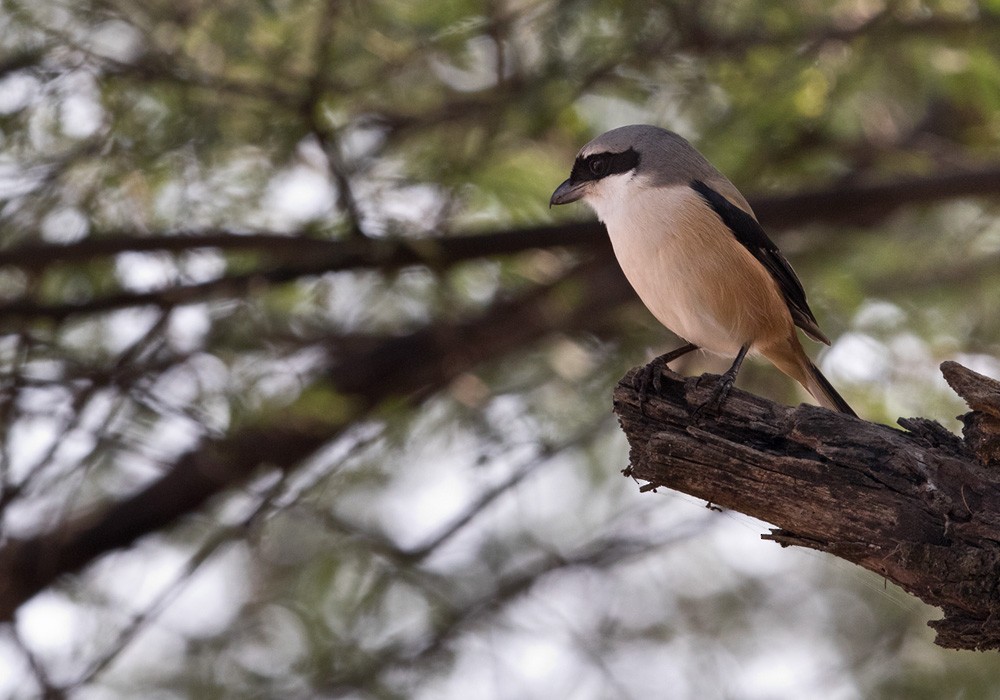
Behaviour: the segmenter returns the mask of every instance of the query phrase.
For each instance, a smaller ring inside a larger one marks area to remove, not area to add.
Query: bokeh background
[[[0,15],[0,618],[0,696],[15,698],[729,698],[992,698],[1000,696],[998,656],[938,649],[925,622],[938,614],[879,578],[839,560],[759,540],[767,525],[664,490],[645,494],[621,475],[628,449],[610,411],[612,387],[627,369],[679,343],[653,320],[624,285],[599,226],[582,206],[546,208],[581,144],[610,127],[639,122],[668,126],[692,141],[748,195],[762,222],[796,267],[832,348],[809,347],[828,376],[863,416],[880,422],[925,415],[954,428],[962,406],[936,370],[945,358],[1000,377],[1000,3],[959,0],[657,0],[2,0]],[[784,403],[805,398],[772,368],[752,361],[741,375],[740,386]],[[729,361],[695,357],[679,365],[687,373],[722,370]]]

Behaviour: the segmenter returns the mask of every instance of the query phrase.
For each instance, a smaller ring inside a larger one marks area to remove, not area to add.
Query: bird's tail
[[[806,358],[807,368],[807,376],[804,385],[808,392],[824,407],[857,417],[856,413],[851,407],[839,394],[816,366]]]
[[[843,399],[817,367],[810,360],[794,337],[789,343],[783,343],[768,348],[762,353],[783,372],[799,382],[815,399],[823,407],[857,417],[857,415],[847,402]]]

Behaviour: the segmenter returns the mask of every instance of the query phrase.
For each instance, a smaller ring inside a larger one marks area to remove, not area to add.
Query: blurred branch
[[[720,411],[711,415],[696,411],[711,397],[711,382],[665,373],[663,396],[651,398],[642,409],[629,372],[615,390],[615,408],[631,446],[627,475],[648,482],[643,491],[663,485],[777,525],[765,539],[824,551],[879,573],[924,601],[943,608],[944,618],[932,622],[940,646],[963,649],[1000,649],[1000,592],[995,585],[1000,559],[1000,383],[949,361],[941,367],[950,385],[974,410],[964,416],[964,441],[930,419],[899,419],[906,432],[810,406],[786,407],[743,392],[734,392]]]
[[[221,230],[201,235],[170,235],[87,239],[71,245],[31,244],[0,252],[0,264],[36,269],[56,261],[79,261],[126,252],[179,252],[203,248],[226,250],[255,250],[290,261],[284,264],[190,285],[180,285],[149,292],[125,292],[80,302],[46,303],[20,299],[0,304],[0,317],[11,319],[38,318],[63,319],[76,314],[89,314],[139,306],[171,307],[202,302],[219,297],[241,296],[251,284],[289,282],[304,276],[367,268],[389,270],[414,264],[443,269],[458,262],[551,247],[596,246],[609,251],[602,225],[590,221],[498,231],[473,235],[415,239],[356,239],[326,240],[271,234],[236,235]],[[1000,195],[1000,164],[973,171],[907,178],[876,184],[842,184],[829,188],[786,195],[763,195],[749,199],[766,229],[776,231],[802,225],[823,223],[869,227],[905,206],[958,198]]]
[[[848,183],[789,195],[767,195],[749,199],[765,229],[776,230],[818,223],[869,226],[884,219],[902,207],[913,204],[917,205],[964,197],[995,197],[1000,194],[1000,165],[994,164],[973,170],[916,177],[906,176],[885,183],[867,184]]]
[[[0,251],[0,266],[15,266],[23,269],[38,270],[57,262],[81,262],[132,252],[153,252],[182,253],[196,250],[211,249],[227,252],[258,252],[272,258],[303,261],[315,260],[315,267],[333,271],[367,268],[389,269],[411,265],[443,266],[470,259],[520,252],[534,248],[585,244],[601,231],[597,224],[582,228],[572,223],[521,228],[461,236],[433,238],[351,240],[314,238],[307,235],[290,235],[270,233],[237,233],[224,230],[187,231],[155,235],[140,235],[124,230],[84,239],[72,244],[31,243]]]
[[[532,474],[555,453],[547,448],[537,459],[524,466],[505,480],[480,494],[477,499],[468,504],[463,511],[442,529],[423,544],[406,551],[406,556],[413,561],[419,562],[429,557],[443,545],[454,537],[488,508],[489,505],[511,490],[526,478]]]
[[[21,49],[10,53],[0,59],[0,79],[10,74],[27,68],[37,68],[45,55],[45,50],[37,49]]]
[[[225,545],[245,536],[250,529],[269,512],[268,508],[285,485],[285,479],[279,479],[259,497],[259,501],[249,514],[234,524],[220,528],[209,536],[186,561],[181,569],[174,577],[143,610],[132,615],[130,620],[119,630],[105,653],[93,660],[86,670],[65,687],[68,691],[81,687],[106,670],[126,649],[136,637],[142,633],[185,588],[199,569],[207,562]]]
[[[364,237],[361,213],[351,185],[349,175],[345,166],[335,131],[322,113],[322,102],[325,96],[324,87],[326,77],[333,69],[333,44],[336,24],[341,6],[340,0],[325,0],[316,32],[313,67],[313,74],[306,97],[301,104],[302,119],[309,127],[324,154],[328,171],[337,188],[338,205],[347,217],[349,224],[349,234],[353,237]]]
[[[511,299],[495,302],[484,314],[462,322],[437,322],[411,334],[397,338],[359,335],[341,338],[332,350],[328,375],[339,392],[357,397],[368,404],[393,396],[425,396],[480,363],[523,348],[555,331],[568,332],[591,328],[610,312],[634,298],[634,294],[619,269],[599,259],[582,265],[554,283],[536,288]]]
[[[67,697],[65,693],[53,683],[45,665],[39,657],[25,642],[16,626],[11,626],[11,638],[18,652],[25,658],[38,686],[37,697],[43,700],[63,700]]]
[[[477,316],[459,321],[437,322],[408,335],[393,338],[360,336],[338,340],[338,346],[329,348],[330,362],[324,381],[340,394],[348,395],[351,407],[340,416],[317,420],[308,408],[298,411],[294,405],[218,439],[207,440],[164,469],[164,475],[132,496],[31,538],[9,539],[0,546],[0,620],[9,620],[19,606],[62,575],[75,572],[104,553],[127,546],[140,537],[160,529],[201,507],[208,499],[250,477],[262,466],[289,472],[314,451],[339,435],[343,428],[388,397],[403,397],[417,403],[480,363],[525,347],[554,331],[587,327],[633,295],[618,269],[598,262],[584,265],[557,282],[496,303]]]
[[[696,12],[675,12],[673,16],[683,18],[678,34],[681,38],[677,44],[669,46],[670,52],[696,50],[706,55],[721,54],[741,55],[754,48],[798,46],[807,50],[816,48],[827,42],[850,42],[860,39],[891,42],[914,38],[962,39],[973,33],[1000,30],[1000,15],[981,8],[972,16],[948,16],[938,13],[902,19],[893,17],[891,5],[857,25],[845,22],[784,32],[770,32],[759,29],[728,33],[713,28]]]
[[[355,239],[330,241],[265,234],[246,236],[218,233],[201,236],[169,236],[86,240],[70,245],[31,244],[0,252],[0,264],[18,265],[22,259],[27,267],[36,268],[46,261],[79,261],[118,253],[163,251],[178,252],[203,248],[230,250],[258,250],[272,258],[281,257],[294,262],[231,275],[200,283],[174,286],[150,292],[124,292],[79,302],[48,303],[19,299],[0,304],[0,317],[8,319],[42,318],[60,320],[74,315],[99,313],[140,306],[154,306],[166,309],[187,304],[203,303],[219,297],[242,296],[248,287],[262,283],[284,283],[308,276],[340,271],[371,268],[390,270],[410,265],[423,265],[440,270],[461,261],[514,253],[539,248],[591,243],[611,250],[598,223],[535,227],[470,236],[429,239]]]
[[[515,571],[498,574],[495,585],[480,593],[472,600],[440,613],[435,633],[417,650],[400,649],[396,654],[388,655],[384,653],[368,655],[367,661],[333,675],[327,690],[337,694],[378,681],[386,669],[416,667],[428,662],[447,650],[450,643],[464,632],[506,609],[521,598],[549,575],[575,568],[608,569],[619,563],[644,556],[654,551],[687,539],[701,530],[695,527],[674,532],[658,540],[608,536],[590,541],[571,552],[544,551]]]
[[[161,529],[179,517],[196,509],[226,487],[246,480],[262,464],[287,470],[329,439],[331,430],[286,418],[281,424],[240,430],[223,439],[204,442],[199,448],[183,454],[159,479],[135,494],[100,511],[81,516],[45,533],[26,539],[7,539],[0,548],[0,620],[10,620],[19,605],[63,575],[77,570],[102,554],[129,545],[141,536]]]
[[[183,56],[164,53],[148,52],[138,60],[131,62],[118,61],[109,57],[90,54],[91,58],[101,65],[107,77],[134,80],[142,85],[157,84],[167,88],[201,90],[214,99],[223,94],[266,103],[269,108],[291,111],[299,101],[299,96],[293,87],[300,82],[285,75],[267,82],[235,79],[207,73],[185,65],[189,62]]]
[[[50,487],[57,481],[65,485],[69,479],[82,484],[90,474],[91,466],[105,448],[115,440],[111,427],[122,408],[125,398],[123,393],[117,393],[110,398],[110,405],[97,425],[96,438],[90,448],[69,466],[59,464],[56,456],[67,436],[80,427],[88,415],[92,421],[95,413],[87,411],[88,405],[96,400],[102,403],[109,397],[99,395],[103,384],[92,374],[92,381],[80,384],[68,383],[67,389],[72,393],[69,402],[71,409],[62,420],[62,424],[54,429],[58,436],[51,439],[48,448],[39,455],[17,483],[9,483],[5,470],[0,470],[0,514],[21,495]],[[123,350],[106,376],[110,380],[118,379],[122,384],[137,388],[131,381],[122,381],[126,375],[133,381],[139,378],[134,363],[146,350],[157,345],[169,320],[169,313],[163,313],[144,334]],[[16,400],[18,394],[14,390],[11,394],[11,402]],[[144,370],[153,369],[147,364]]]
[[[898,271],[891,275],[885,275],[867,280],[865,287],[873,296],[882,295],[890,295],[901,292],[911,295],[914,291],[931,289],[938,290],[955,285],[965,287],[975,280],[988,279],[1000,273],[1000,253],[993,252],[975,256],[965,261],[949,264],[942,264],[938,260],[936,265],[925,267],[914,267],[902,272]]]

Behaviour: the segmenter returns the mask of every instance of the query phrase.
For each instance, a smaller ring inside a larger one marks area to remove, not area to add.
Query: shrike
[[[584,200],[605,224],[620,266],[642,301],[658,320],[688,343],[654,360],[642,377],[643,393],[651,381],[658,386],[663,365],[698,348],[735,359],[716,390],[716,404],[725,400],[747,353],[762,355],[787,375],[799,382],[822,406],[852,415],[857,415],[805,354],[794,327],[798,326],[812,339],[829,344],[807,303],[803,287],[786,259],[766,234],[738,189],[681,136],[655,126],[633,125],[610,130],[581,148],[568,179],[553,192],[549,206]]]

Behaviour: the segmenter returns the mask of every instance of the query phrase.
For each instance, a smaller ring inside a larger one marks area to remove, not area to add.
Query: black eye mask
[[[570,181],[574,183],[589,180],[598,180],[610,175],[626,173],[636,168],[640,160],[638,152],[630,148],[620,153],[603,152],[590,155],[586,157],[577,158],[571,172]]]

